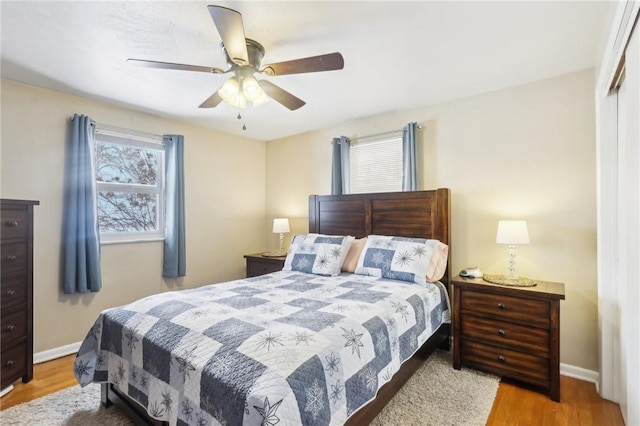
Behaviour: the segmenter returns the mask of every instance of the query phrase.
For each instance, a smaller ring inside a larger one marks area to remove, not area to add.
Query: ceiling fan
[[[254,107],[262,104],[271,98],[291,110],[295,110],[305,105],[304,101],[267,80],[257,80],[254,75],[274,76],[336,70],[344,69],[344,60],[341,54],[337,52],[264,65],[261,68],[261,61],[265,52],[263,46],[256,41],[246,38],[241,14],[237,11],[220,6],[208,5],[208,10],[222,39],[222,50],[226,58],[228,69],[224,70],[220,68],[138,59],[128,59],[129,62],[146,67],[203,72],[217,74],[234,73],[231,77],[217,90],[198,107],[203,108],[214,108],[224,100],[233,106],[244,108],[249,104]]]

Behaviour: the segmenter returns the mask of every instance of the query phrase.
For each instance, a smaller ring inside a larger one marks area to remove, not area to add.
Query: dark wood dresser
[[[479,279],[468,279],[457,276],[452,280],[454,341],[453,366],[458,369],[465,365],[530,384],[544,391],[555,401],[560,401],[559,356],[560,300],[564,298],[564,284],[551,282],[537,281],[538,285],[531,287],[522,287],[495,285]]]
[[[246,263],[246,277],[253,277],[270,273],[282,270],[286,257],[287,256],[271,257],[264,256],[260,253],[245,255]]]
[[[1,307],[0,319],[1,337],[0,371],[1,379],[0,388],[5,388],[20,378],[26,383],[33,378],[33,205],[39,205],[39,201],[1,199],[0,203],[1,209],[0,248],[1,266],[0,299]]]

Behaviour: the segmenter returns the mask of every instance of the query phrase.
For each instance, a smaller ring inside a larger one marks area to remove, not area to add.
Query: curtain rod
[[[96,125],[96,122],[92,119],[90,119],[90,124],[92,125]],[[69,118],[71,122],[72,121],[74,120],[74,116],[70,116]]]
[[[125,138],[133,136],[143,139],[148,139],[154,143],[164,143],[163,135],[159,135],[151,133],[134,130],[106,124],[99,123],[91,119],[90,124],[96,127],[96,132],[102,131],[103,134],[116,134],[120,136]],[[69,116],[70,121],[73,121],[74,116]]]
[[[353,138],[349,138],[350,141],[356,141],[361,139],[365,139],[384,136],[403,132],[403,129],[398,129],[396,130],[388,131],[375,134],[367,135]],[[422,125],[416,125],[417,129],[422,129]]]

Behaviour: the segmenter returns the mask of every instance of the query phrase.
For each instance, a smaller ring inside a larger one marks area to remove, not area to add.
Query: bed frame
[[[451,255],[450,222],[450,190],[445,188],[435,190],[423,191],[326,196],[310,195],[309,200],[309,232],[333,235],[352,235],[359,238],[373,234],[437,239],[449,246],[449,262],[444,276],[441,280],[449,290]],[[350,426],[369,424],[428,357],[438,348],[450,350],[450,324],[443,324],[410,359],[405,362],[389,383],[381,387],[376,398],[351,416],[345,424]],[[102,391],[102,403],[107,407],[114,404],[120,407],[137,425],[166,425],[167,423],[150,418],[142,407],[109,383],[103,383],[101,387]]]

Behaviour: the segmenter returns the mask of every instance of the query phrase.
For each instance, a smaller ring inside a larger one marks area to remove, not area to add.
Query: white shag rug
[[[437,351],[420,368],[374,420],[371,425],[377,426],[400,425],[404,426],[415,425],[443,425],[468,426],[485,425],[493,404],[499,384],[499,377],[467,368],[460,370],[452,369],[451,352]],[[9,408],[0,412],[0,425],[51,425],[80,426],[95,425],[126,426],[133,425],[117,407],[106,409],[100,405],[100,385],[92,384],[83,389],[78,385],[35,400]]]

